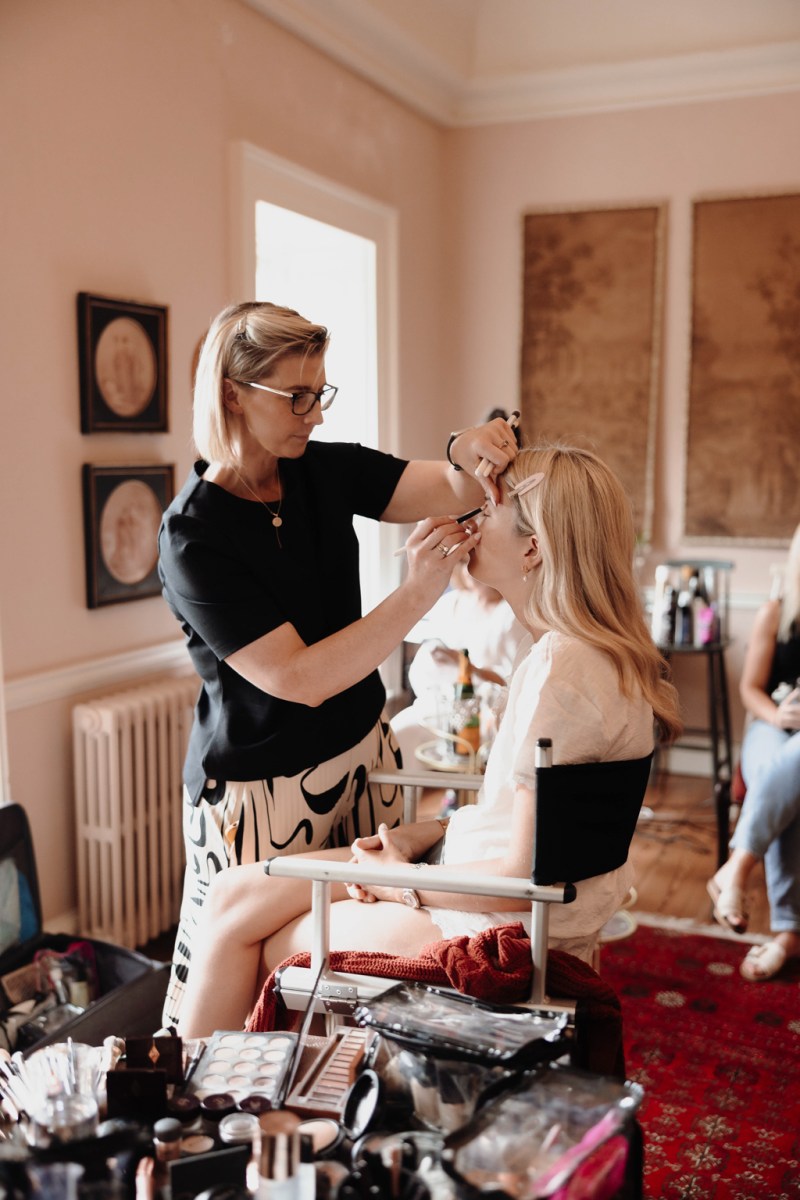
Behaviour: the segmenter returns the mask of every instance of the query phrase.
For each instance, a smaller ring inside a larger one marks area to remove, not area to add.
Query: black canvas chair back
[[[645,794],[653,758],[652,754],[640,759],[610,762],[547,766],[536,766],[537,796],[532,878],[535,884],[543,886],[559,883],[573,883],[614,870],[625,863]]]

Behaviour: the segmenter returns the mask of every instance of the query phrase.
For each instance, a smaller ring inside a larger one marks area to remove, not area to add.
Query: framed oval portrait
[[[172,465],[133,466],[101,466],[83,464],[83,489],[86,566],[87,606],[91,608],[158,595],[161,588],[157,572],[157,537],[162,515],[174,495],[174,469]]]

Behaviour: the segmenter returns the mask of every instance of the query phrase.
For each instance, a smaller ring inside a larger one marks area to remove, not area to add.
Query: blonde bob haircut
[[[652,708],[666,742],[674,740],[681,731],[677,694],[668,677],[668,666],[651,638],[633,574],[635,539],[630,502],[615,474],[594,453],[578,448],[557,444],[521,450],[504,475],[509,488],[538,472],[544,473],[540,483],[514,499],[518,533],[537,536],[543,566],[529,575],[531,589],[526,604],[526,617],[533,626],[543,626],[583,640],[606,652],[615,664],[624,694],[629,695],[638,687]]]
[[[329,335],[325,326],[313,324],[292,309],[265,302],[245,302],[225,308],[213,321],[204,340],[199,357],[194,386],[193,436],[196,449],[202,460],[230,465],[239,460],[235,434],[235,421],[223,402],[223,382],[226,378],[245,383],[256,382],[272,373],[283,358],[295,355],[322,355],[328,347]]]
[[[778,634],[778,641],[787,641],[795,634],[800,634],[800,523],[795,530],[790,546],[784,576],[780,620]]]

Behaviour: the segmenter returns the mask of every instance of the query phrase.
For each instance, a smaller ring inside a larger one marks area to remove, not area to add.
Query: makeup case
[[[162,1024],[161,1014],[169,975],[169,964],[158,962],[138,952],[96,939],[61,933],[44,933],[35,856],[28,819],[22,806],[13,803],[0,807],[0,1043],[10,1050],[28,1051],[69,1038],[88,1045],[100,1045],[107,1036],[129,1037],[152,1035]],[[60,997],[52,1004],[35,982],[50,965],[59,979]]]

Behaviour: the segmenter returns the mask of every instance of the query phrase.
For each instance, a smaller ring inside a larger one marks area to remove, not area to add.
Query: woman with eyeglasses
[[[538,738],[551,737],[555,764],[641,759],[653,750],[654,720],[667,743],[680,731],[677,698],[664,661],[650,636],[633,574],[634,532],[629,499],[611,470],[590,452],[562,445],[520,450],[501,481],[497,505],[488,504],[479,541],[471,547],[469,574],[503,594],[527,632],[511,678],[507,705],[491,748],[477,803],[459,808],[448,821],[423,820],[355,839],[353,846],[313,855],[352,863],[354,884],[331,886],[330,948],[416,956],[425,945],[443,939],[468,937],[499,925],[520,922],[530,929],[530,907],[518,900],[384,886],[357,887],[359,863],[394,865],[433,859],[472,875],[526,876],[530,874],[534,831],[535,752]],[[194,971],[185,999],[180,1028],[182,1036],[204,1036],[215,1029],[238,1028],[257,999],[265,974],[311,943],[311,883],[267,875],[262,862],[221,873],[210,887]],[[599,930],[626,897],[632,881],[628,863],[581,881],[575,903],[551,906],[550,945],[590,962]],[[407,540],[407,555],[415,565],[438,558],[426,521]],[[434,848],[443,836],[444,840],[438,860]]]
[[[451,517],[498,495],[494,476],[511,462],[517,450],[512,428],[502,418],[451,436],[445,461],[406,461],[357,444],[315,442],[311,437],[338,392],[325,378],[328,331],[287,308],[251,301],[226,308],[212,322],[200,354],[195,381],[193,435],[200,459],[164,516],[159,536],[159,571],[165,599],[184,629],[189,653],[202,681],[184,771],[184,832],[187,860],[184,895],[164,1021],[176,1025],[190,967],[195,926],[212,877],[224,868],[282,854],[346,845],[402,818],[401,789],[367,784],[370,770],[398,763],[398,751],[383,712],[385,692],[377,669],[447,587],[454,562],[468,554],[481,536]],[[429,518],[426,536],[435,553],[410,556],[402,584],[365,617],[361,611],[356,514],[395,524]]]

